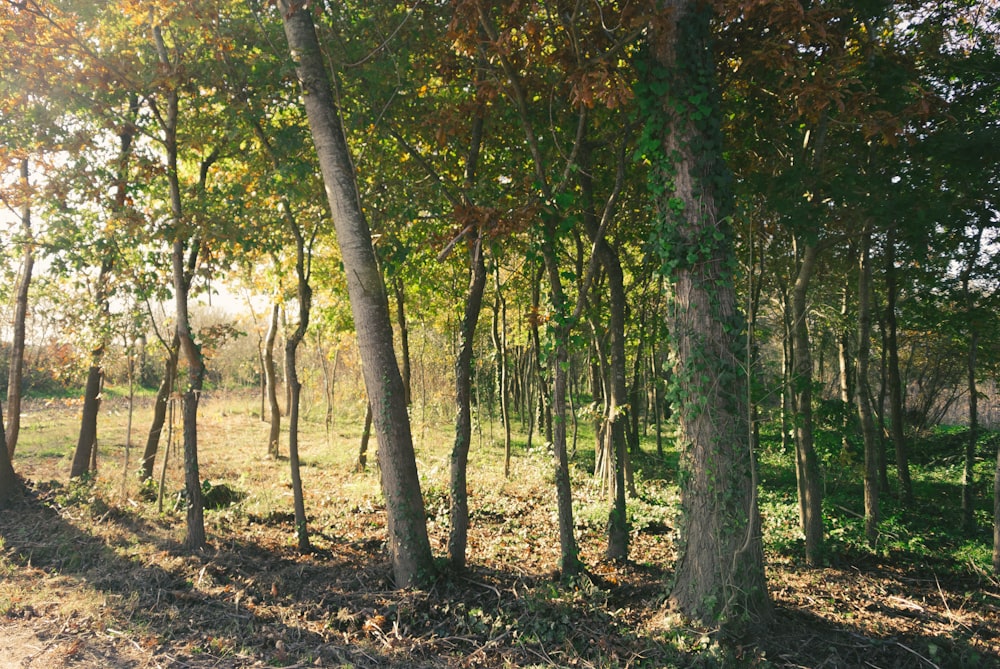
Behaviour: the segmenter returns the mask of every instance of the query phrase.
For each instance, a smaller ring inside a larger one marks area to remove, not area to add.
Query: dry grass
[[[300,556],[295,550],[287,461],[264,458],[266,434],[254,397],[208,397],[202,402],[200,435],[202,477],[246,494],[238,504],[205,514],[211,548],[193,556],[182,550],[183,516],[170,502],[162,515],[142,496],[133,478],[122,495],[124,412],[120,404],[105,407],[100,428],[102,454],[98,479],[85,486],[66,485],[78,411],[72,406],[31,406],[15,465],[31,485],[31,495],[21,507],[0,517],[0,667],[506,667],[539,666],[610,667],[756,666],[761,667],[946,667],[995,666],[1000,660],[1000,587],[984,577],[934,579],[934,565],[925,570],[866,558],[821,570],[805,570],[787,555],[768,556],[776,623],[765,634],[722,647],[711,637],[665,619],[661,607],[673,551],[668,525],[671,511],[652,502],[671,499],[670,487],[649,482],[647,513],[663,513],[633,535],[632,564],[618,565],[601,562],[603,503],[582,472],[577,482],[579,537],[590,575],[567,585],[555,579],[556,542],[549,460],[543,453],[518,451],[511,480],[503,480],[500,446],[476,437],[470,470],[470,571],[460,576],[442,575],[429,590],[394,591],[384,548],[384,517],[375,472],[352,473],[361,426],[359,416],[342,416],[329,437],[318,422],[305,422],[302,438],[303,475],[314,553]],[[450,431],[428,423],[414,428],[433,548],[441,556],[447,539],[447,472]],[[166,490],[181,488],[180,457],[170,455]],[[134,442],[143,442],[148,409],[136,414]]]

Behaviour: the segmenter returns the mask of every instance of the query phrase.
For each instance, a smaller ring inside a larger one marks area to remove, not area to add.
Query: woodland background
[[[706,35],[678,19],[698,3],[451,3],[43,2],[0,4],[0,160],[3,215],[4,458],[0,458],[4,581],[0,609],[29,646],[43,637],[60,661],[142,663],[485,665],[987,666],[999,655],[1000,447],[997,398],[1000,7],[995,2],[717,3]],[[688,447],[689,407],[709,402],[710,389],[732,399],[746,427],[732,443],[758,466],[733,465],[748,491],[732,527],[761,541],[768,584],[723,601],[713,595],[678,604],[691,479],[710,470]],[[282,25],[309,15],[351,159],[349,166],[378,280],[404,418],[386,419],[360,361],[372,341],[347,295],[354,267],[329,178],[317,162],[302,51],[291,58]],[[730,368],[687,369],[676,323],[678,277],[708,259],[722,268],[714,286],[733,295],[742,317],[719,330]],[[100,626],[92,591],[75,607],[51,606],[51,599],[96,578],[117,616]],[[392,484],[398,457],[384,455],[404,423],[416,467],[412,481]],[[399,540],[400,518],[425,528],[427,551]],[[680,164],[706,170],[692,197],[681,195]],[[720,204],[711,226],[690,216],[706,202]],[[698,131],[671,151],[680,118]],[[680,607],[682,618],[664,618],[664,598]],[[30,529],[54,527],[50,541]]]

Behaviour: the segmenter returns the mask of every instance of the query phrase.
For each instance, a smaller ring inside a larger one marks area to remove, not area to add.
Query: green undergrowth
[[[937,571],[948,571],[956,575],[985,574],[991,569],[992,535],[992,484],[996,454],[995,445],[1000,433],[986,430],[981,436],[974,470],[976,483],[976,531],[967,534],[962,527],[962,451],[967,434],[965,428],[940,428],[925,436],[912,439],[910,468],[914,499],[910,504],[900,500],[894,463],[888,466],[890,489],[880,491],[880,520],[878,541],[870,547],[864,534],[862,467],[861,459],[848,452],[823,466],[825,545],[827,560],[833,563],[847,561],[867,555],[915,566],[931,566]],[[765,540],[772,551],[799,559],[804,558],[804,549],[798,525],[798,507],[793,453],[781,453],[776,439],[764,439],[765,447],[758,457],[761,480],[760,504],[764,518]],[[840,444],[839,438],[826,434],[827,442]]]

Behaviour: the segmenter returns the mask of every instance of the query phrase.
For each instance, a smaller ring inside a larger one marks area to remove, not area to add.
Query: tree
[[[29,160],[23,157],[21,164],[21,179],[24,189],[20,218],[23,237],[23,245],[21,269],[17,279],[15,307],[8,376],[7,403],[6,446],[9,460],[14,457],[20,429],[21,407],[25,345],[25,332],[28,307],[29,291],[34,263],[34,244],[31,220],[31,209],[29,189]]]
[[[379,442],[379,461],[387,510],[390,553],[397,586],[402,587],[415,584],[433,573],[433,565],[402,382],[393,347],[392,330],[384,284],[372,248],[370,231],[362,210],[352,163],[339,113],[309,8],[286,0],[280,0],[278,6],[303,95],[303,99],[326,188],[346,275],[366,386],[373,409],[373,418]]]
[[[879,502],[879,453],[871,403],[871,392],[869,383],[871,336],[871,319],[872,309],[871,224],[866,222],[859,252],[858,315],[857,392],[857,407],[862,429],[864,444],[864,482],[865,534],[870,547],[875,548],[878,537],[880,517]]]
[[[281,306],[279,301],[275,299],[272,305],[264,347],[263,359],[267,398],[270,417],[268,443],[268,456],[277,458],[279,454],[279,447],[281,414],[277,394],[277,375],[274,354],[274,348],[279,326],[279,319]]]
[[[6,448],[0,448],[0,510],[8,509],[20,496],[22,492],[21,487],[21,483],[16,474],[13,468],[10,457]],[[5,438],[2,420],[2,409],[0,409],[0,436]]]
[[[729,176],[723,161],[714,57],[710,36],[712,13],[707,5],[684,0],[653,18],[640,68],[639,95],[646,127],[641,145],[653,171],[652,190],[658,215],[655,243],[663,261],[663,269],[671,283],[673,301],[667,317],[676,357],[674,377],[680,444],[682,449],[680,550],[670,600],[680,613],[699,622],[735,628],[764,619],[769,611],[756,492],[754,455],[750,452],[747,397],[740,333],[744,327],[736,306],[733,272],[735,261],[730,216]]]

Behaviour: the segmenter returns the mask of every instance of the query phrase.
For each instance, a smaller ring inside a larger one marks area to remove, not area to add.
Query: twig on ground
[[[895,644],[901,648],[914,655],[922,660],[932,667],[936,669],[941,669],[941,667],[932,661],[916,651],[901,643],[897,641]]]

